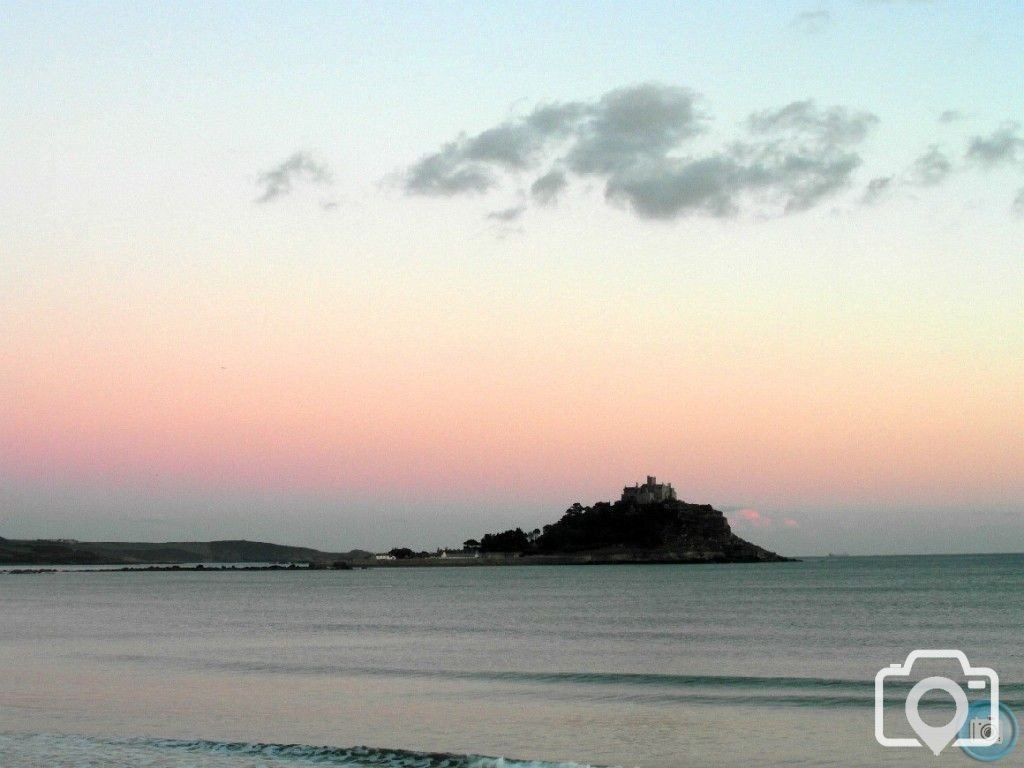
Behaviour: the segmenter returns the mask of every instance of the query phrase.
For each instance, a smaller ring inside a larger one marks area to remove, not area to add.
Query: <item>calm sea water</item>
[[[872,737],[874,672],[919,647],[962,648],[975,664],[993,666],[1002,677],[1003,701],[1024,710],[1024,555],[995,556],[838,558],[765,565],[556,567],[378,570],[342,572],[68,573],[28,576],[0,575],[0,766],[20,768],[71,766],[459,766],[578,764],[635,766],[868,765],[936,764],[927,751],[882,749]],[[965,764],[967,757],[950,748],[937,760]],[[886,722],[897,731],[905,724],[897,713]]]

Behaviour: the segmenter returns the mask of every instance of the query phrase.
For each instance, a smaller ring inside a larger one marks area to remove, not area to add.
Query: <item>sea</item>
[[[30,575],[0,574],[0,768],[104,767],[191,768],[334,766],[457,768],[581,766],[855,766],[975,764],[956,747],[935,756],[925,748],[884,748],[874,739],[875,675],[917,649],[961,649],[972,664],[998,673],[1001,701],[1024,715],[1024,555],[807,558],[799,563],[421,568],[318,571],[97,572],[76,570]],[[885,689],[885,732],[907,733],[904,704],[915,669]],[[928,693],[920,706],[923,720],[940,726],[952,701]],[[1024,747],[1003,761],[1020,765]],[[961,674],[954,659],[949,676]]]

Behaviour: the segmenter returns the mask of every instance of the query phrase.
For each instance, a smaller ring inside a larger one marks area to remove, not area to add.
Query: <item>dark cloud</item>
[[[503,123],[470,137],[464,136],[446,144],[437,152],[424,156],[405,173],[405,188],[408,193],[449,196],[464,193],[482,193],[498,184],[493,170],[520,171],[534,167],[547,146],[571,133],[588,113],[586,106],[578,103],[542,105],[525,117]]]
[[[1007,122],[989,136],[976,136],[971,139],[966,155],[967,161],[990,167],[1006,163],[1012,164],[1024,162],[1024,138],[1020,134],[1020,125],[1015,122]]]
[[[960,111],[952,109],[948,109],[939,114],[938,121],[943,124],[947,124],[957,122],[963,120],[966,116]]]
[[[567,188],[568,182],[564,172],[557,169],[554,169],[536,179],[530,187],[531,196],[539,203],[545,205],[555,202],[560,194]]]
[[[544,135],[553,136],[566,135],[588,114],[589,108],[584,102],[570,102],[565,104],[558,103],[540,106],[524,119],[525,123],[533,129]]]
[[[752,114],[746,121],[751,132],[761,134],[794,134],[807,136],[831,147],[856,144],[862,141],[870,129],[879,121],[875,115],[865,112],[851,112],[840,105],[821,110],[812,100],[794,102],[776,110],[766,110]]]
[[[893,180],[893,176],[884,176],[871,179],[866,186],[861,200],[864,205],[871,205],[878,201],[888,192],[891,187]]]
[[[405,187],[410,193],[447,195],[485,191],[497,183],[491,169],[521,171],[535,167],[547,149],[568,140],[572,145],[564,160],[576,173],[603,173],[635,163],[641,158],[663,154],[683,140],[700,132],[701,118],[695,108],[696,96],[687,89],[648,84],[613,90],[593,103],[572,102],[542,105],[526,116],[508,121],[470,137],[463,136],[422,159],[407,172]]]
[[[441,151],[424,157],[411,168],[406,175],[405,188],[410,193],[440,195],[450,196],[470,192],[485,192],[497,183],[495,178],[483,164],[467,162],[464,149],[455,143],[448,143]]]
[[[780,208],[785,214],[806,210],[849,183],[850,174],[861,162],[855,154],[823,152],[805,147],[783,143],[763,145],[734,145],[729,152],[692,160],[665,159],[660,162],[637,166],[610,176],[605,194],[611,199],[626,200],[640,217],[648,219],[670,219],[689,214],[704,214],[721,218],[737,214],[745,202],[756,200],[767,206]]]
[[[707,132],[709,118],[698,108],[699,97],[689,89],[648,83],[611,91],[595,101],[550,104],[471,137],[462,136],[411,166],[405,174],[406,193],[445,195],[487,192],[509,174],[518,176],[544,165],[551,169],[531,182],[531,198],[540,205],[552,202],[568,187],[568,174],[604,181],[606,199],[626,204],[643,219],[671,219],[693,213],[725,218],[749,207],[784,213],[806,210],[846,186],[862,160],[853,149],[877,122],[875,115],[839,107],[822,108],[808,100],[752,114],[745,123],[745,136],[706,152],[683,154],[694,138]]]
[[[464,158],[473,161],[493,162],[514,169],[519,169],[527,167],[543,141],[544,135],[533,130],[527,125],[518,125],[506,124],[485,131],[466,141],[463,150]]]
[[[912,184],[923,186],[934,186],[940,184],[952,172],[952,163],[944,153],[936,146],[932,145],[928,150],[914,161],[907,174],[907,180]]]
[[[822,9],[817,10],[808,10],[798,13],[795,17],[793,23],[796,28],[805,33],[810,34],[815,34],[824,30],[828,25],[831,19],[831,14],[828,10]]]
[[[256,184],[263,189],[255,201],[259,203],[267,203],[292,192],[297,183],[328,184],[334,180],[330,169],[325,163],[318,161],[310,152],[296,152],[274,168],[260,174]]]
[[[734,198],[743,188],[743,170],[731,157],[719,156],[692,161],[668,160],[628,169],[616,174],[609,179],[606,190],[607,198],[627,201],[640,217],[648,219],[672,219],[684,213],[701,212],[717,217],[725,217],[737,212],[738,206]]]
[[[626,200],[639,216],[650,219],[669,219],[693,213],[722,217],[734,215],[748,202],[789,213],[807,210],[825,198],[848,185],[852,173],[861,163],[860,157],[844,147],[861,141],[876,118],[868,113],[851,113],[840,107],[820,109],[811,101],[793,103],[780,109],[754,113],[746,123],[753,137],[732,143],[711,156],[683,159],[664,155],[617,171],[609,176],[606,191],[608,198]]]
[[[578,126],[574,145],[565,157],[568,167],[580,174],[599,174],[613,172],[653,158],[661,157],[684,141],[704,131],[704,119],[695,108],[696,95],[688,89],[649,84],[610,91],[587,110],[587,119]]]
[[[526,211],[526,205],[521,205],[494,211],[487,214],[487,219],[508,223],[519,220]]]

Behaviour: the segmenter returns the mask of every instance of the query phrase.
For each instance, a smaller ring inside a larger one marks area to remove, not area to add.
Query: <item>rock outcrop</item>
[[[650,503],[639,503],[632,501],[600,502],[588,508],[577,503],[569,508],[558,522],[546,526],[533,536],[517,531],[485,536],[481,543],[496,543],[490,550],[499,552],[503,542],[521,542],[513,548],[524,557],[571,557],[582,562],[773,562],[787,559],[743,539],[733,533],[723,513],[706,504],[692,504],[674,499]]]

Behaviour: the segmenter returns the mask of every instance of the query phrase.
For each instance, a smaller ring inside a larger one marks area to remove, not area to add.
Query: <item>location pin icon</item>
[[[968,700],[961,687],[948,678],[935,676],[923,679],[914,686],[908,695],[905,706],[905,712],[909,723],[917,735],[936,756],[957,736],[968,715]],[[941,690],[950,694],[955,702],[956,710],[953,719],[944,726],[934,727],[924,722],[918,712],[919,701],[925,693],[932,690]]]

